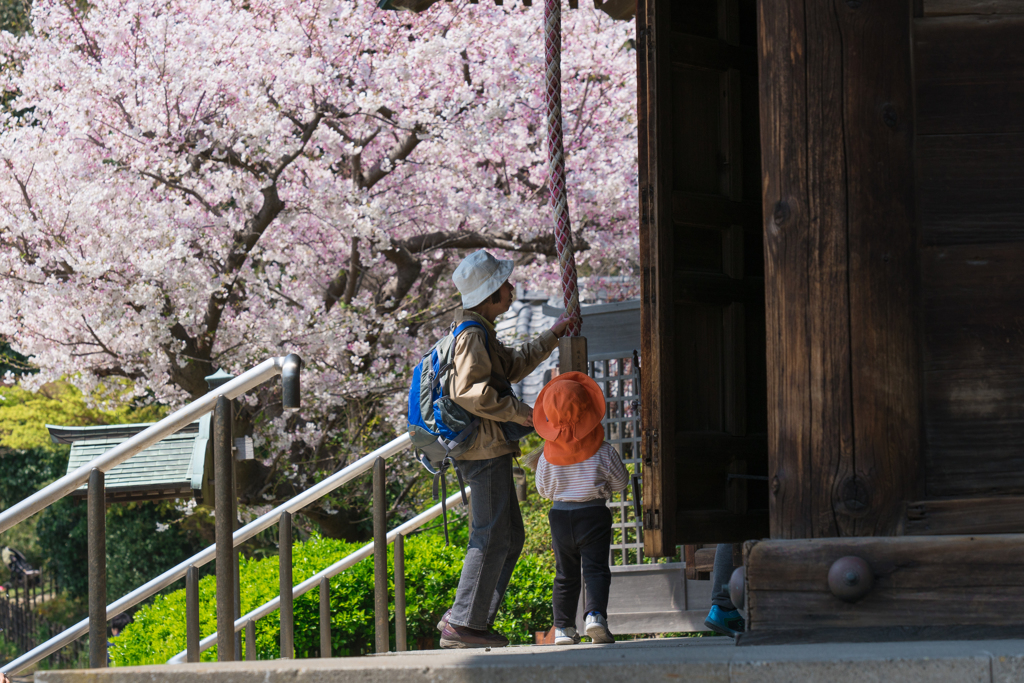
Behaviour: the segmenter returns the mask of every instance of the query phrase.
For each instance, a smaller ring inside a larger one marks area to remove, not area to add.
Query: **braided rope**
[[[567,203],[564,156],[561,99],[561,0],[545,0],[546,111],[547,115],[548,170],[551,201],[555,225],[555,245],[558,258],[565,311],[571,314],[579,310],[579,297],[577,283],[577,275]],[[580,336],[581,322],[575,322],[569,328],[567,334],[571,336]]]

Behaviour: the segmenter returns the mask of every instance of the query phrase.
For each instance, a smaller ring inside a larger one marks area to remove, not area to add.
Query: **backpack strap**
[[[454,364],[454,350],[450,361],[440,366],[434,371],[431,363],[425,364],[431,367],[431,372],[429,379],[432,388],[437,388],[441,387],[441,379]],[[452,328],[451,334],[453,338],[452,345],[453,347],[459,334],[470,327],[478,327],[485,330],[485,334],[484,338],[485,348],[489,355],[489,338],[483,325],[477,321],[467,320]],[[443,390],[438,392],[443,393]]]
[[[453,338],[457,339],[460,333],[466,329],[472,327],[478,327],[485,332],[484,340],[485,346],[489,354],[489,336],[484,325],[479,322],[472,320],[467,320],[455,327],[452,332]]]
[[[473,433],[480,423],[480,418],[474,418],[464,429],[451,440],[446,440],[442,437],[438,435],[437,440],[445,450],[446,454],[450,454],[452,450],[465,441],[467,437]]]
[[[440,484],[440,500],[442,509],[443,527],[446,547],[449,543],[447,513],[447,496],[446,471],[450,467],[455,471],[459,486],[462,500],[464,506],[468,506],[468,501],[465,492],[465,486],[463,477],[455,459],[448,455],[441,463],[433,478],[432,493],[435,500],[439,497],[438,485]]]

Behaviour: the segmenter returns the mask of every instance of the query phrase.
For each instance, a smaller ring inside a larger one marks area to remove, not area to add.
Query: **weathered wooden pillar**
[[[911,57],[911,0],[760,0],[758,15],[767,331],[771,532],[773,539],[897,534],[902,504],[920,495],[920,343],[917,311],[917,242],[914,211],[913,120]]]
[[[580,336],[572,337],[566,336],[559,339],[559,372],[562,373],[574,371],[584,373],[588,373],[587,352],[587,342],[585,337]]]

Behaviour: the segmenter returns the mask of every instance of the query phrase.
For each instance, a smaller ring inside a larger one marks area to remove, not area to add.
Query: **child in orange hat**
[[[611,573],[608,564],[613,517],[606,504],[613,492],[623,490],[628,484],[628,474],[617,451],[604,440],[604,428],[601,422],[605,412],[605,399],[599,386],[586,373],[570,372],[557,376],[540,391],[534,410],[534,429],[546,440],[543,456],[538,460],[535,483],[541,496],[554,501],[549,517],[556,562],[553,596],[555,643],[563,646],[581,642],[575,625],[582,576],[586,584],[586,634],[596,643],[614,643],[607,622],[607,607]]]

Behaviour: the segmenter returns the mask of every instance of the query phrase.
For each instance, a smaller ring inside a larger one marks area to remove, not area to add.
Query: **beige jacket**
[[[508,421],[525,424],[533,412],[529,405],[510,395],[499,396],[503,391],[530,374],[557,347],[557,337],[548,329],[535,340],[510,350],[497,340],[493,327],[486,319],[467,309],[456,312],[455,325],[467,320],[479,322],[486,328],[471,327],[462,332],[457,339],[453,359],[454,368],[448,389],[454,401],[467,411],[481,418],[474,442],[459,459],[464,460],[485,460],[511,453],[519,454],[518,442],[509,442],[505,439],[499,423]],[[485,333],[487,338],[487,347],[484,341]]]

